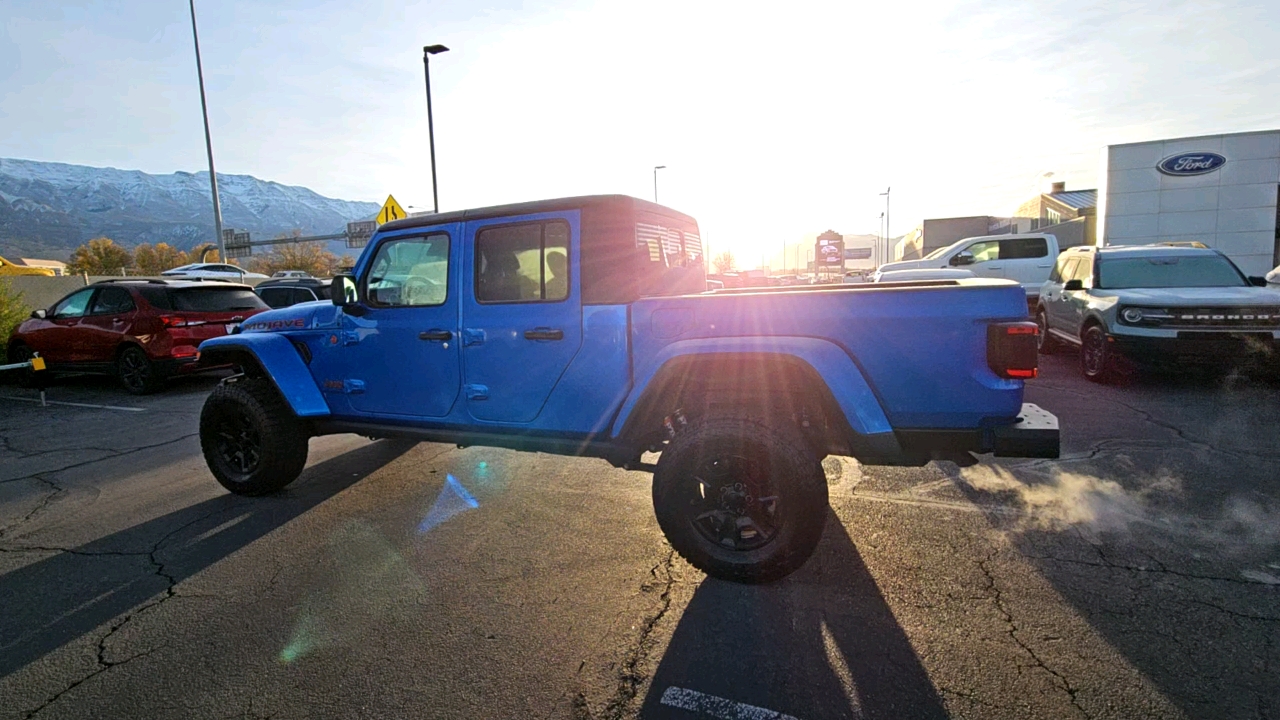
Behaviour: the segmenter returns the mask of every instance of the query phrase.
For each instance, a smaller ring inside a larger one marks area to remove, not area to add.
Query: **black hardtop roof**
[[[662,205],[625,195],[614,194],[559,198],[467,209],[415,216],[387,223],[379,227],[379,232],[436,225],[446,223],[513,216],[555,211],[590,208],[611,209],[619,211],[630,211],[641,210],[682,220],[691,224],[697,223],[692,217]]]

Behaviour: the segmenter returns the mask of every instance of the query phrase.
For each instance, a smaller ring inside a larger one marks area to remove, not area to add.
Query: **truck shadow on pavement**
[[[113,632],[134,615],[175,595],[176,585],[275,530],[397,459],[414,445],[410,443],[385,441],[362,447],[308,468],[294,485],[274,496],[255,498],[220,495],[74,548],[48,548],[57,554],[0,575],[0,677],[4,677],[127,613],[107,634]],[[102,663],[103,647],[100,641],[98,653]]]
[[[808,720],[831,718],[947,718],[944,706],[919,659],[839,519],[830,512],[822,543],[807,565],[782,582],[766,586],[746,586],[708,578],[698,588],[682,616],[654,676],[639,715],[645,719],[706,717],[662,698],[673,687],[700,693]],[[742,709],[738,714],[714,714],[718,717],[775,717]]]

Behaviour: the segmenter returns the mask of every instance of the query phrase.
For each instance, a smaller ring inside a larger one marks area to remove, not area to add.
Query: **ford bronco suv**
[[[1037,327],[1026,320],[1025,293],[1014,281],[985,279],[706,291],[703,249],[695,219],[662,206],[622,195],[542,201],[413,217],[380,226],[350,274],[334,278],[331,301],[304,303],[262,313],[242,325],[238,333],[201,344],[201,362],[241,369],[214,390],[201,411],[202,451],[215,478],[233,493],[256,496],[284,488],[302,472],[312,435],[349,433],[598,457],[620,467],[653,470],[654,513],[673,547],[703,572],[730,580],[766,583],[803,565],[821,537],[829,498],[820,459],[829,454],[851,455],[868,464],[922,464],[938,456],[973,461],[972,453],[1056,458],[1059,440],[1056,417],[1023,402],[1024,381],[1037,375]],[[641,463],[644,452],[660,452],[656,465]]]
[[[1082,373],[1090,380],[1107,383],[1134,366],[1240,365],[1280,371],[1280,291],[1268,287],[1265,277],[1246,277],[1230,259],[1215,249],[1165,244],[1109,248],[1077,247],[1062,253],[1041,292],[1036,313],[1042,352],[1050,353],[1062,346],[1080,347]]]

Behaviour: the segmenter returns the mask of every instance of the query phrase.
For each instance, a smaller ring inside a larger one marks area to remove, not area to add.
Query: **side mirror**
[[[358,292],[355,278],[351,275],[340,274],[333,278],[330,288],[330,297],[333,304],[344,307],[358,302]]]
[[[1067,281],[1066,281],[1063,287],[1063,291],[1067,292],[1084,290],[1083,281],[1079,279],[1072,279]]]
[[[1249,276],[1248,279],[1251,285],[1259,287],[1266,287],[1268,284],[1266,277],[1256,276]]]
[[[970,252],[966,250],[958,253],[950,259],[949,264],[952,266],[960,266],[971,265],[975,263],[975,256]]]
[[[30,317],[33,319],[45,319],[47,316],[47,311],[43,309],[37,309],[32,312]]]

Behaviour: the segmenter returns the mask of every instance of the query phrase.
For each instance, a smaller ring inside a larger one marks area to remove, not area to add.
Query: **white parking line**
[[[82,403],[64,402],[48,400],[43,404],[98,409],[102,409],[123,411],[142,412],[145,408],[89,404]],[[0,396],[0,399],[11,400],[34,403],[38,404],[42,402],[40,399],[26,398],[10,396]]]
[[[798,720],[795,717],[767,709],[679,687],[671,686],[665,690],[660,700],[662,705],[704,714],[723,720]]]

